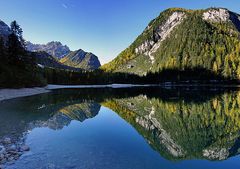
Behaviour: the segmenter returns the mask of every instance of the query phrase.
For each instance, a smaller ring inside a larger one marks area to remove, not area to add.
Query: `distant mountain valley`
[[[46,44],[34,44],[30,42],[26,43],[27,50],[33,52],[46,52],[49,56],[47,57],[49,57],[53,56],[57,62],[65,66],[65,68],[74,68],[86,70],[93,70],[98,69],[101,65],[99,60],[97,56],[91,53],[86,52],[81,49],[80,49],[76,51],[70,51],[69,47],[65,45],[64,44],[63,46],[61,42],[53,41]]]
[[[86,52],[81,49],[77,51],[71,51],[67,45],[62,45],[62,43],[61,42],[53,41],[46,44],[34,44],[28,41],[26,43],[26,49],[31,52],[34,52],[35,54],[38,65],[43,66],[62,69],[75,70],[93,70],[98,69],[101,65],[99,60],[97,56],[91,53]],[[5,42],[6,43],[7,43],[7,39],[11,32],[10,28],[7,24],[0,20],[0,37],[2,37]]]

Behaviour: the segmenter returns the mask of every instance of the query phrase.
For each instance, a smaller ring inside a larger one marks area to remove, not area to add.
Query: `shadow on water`
[[[225,160],[233,156],[239,155],[240,141],[240,93],[237,89],[206,87],[197,88],[195,87],[178,87],[170,89],[166,88],[152,87],[150,88],[112,89],[104,89],[58,90],[46,94],[7,101],[0,103],[0,140],[8,137],[12,139],[14,143],[18,142],[26,133],[26,132],[35,128],[47,127],[54,130],[60,130],[65,126],[67,126],[74,120],[82,122],[87,119],[95,117],[99,112],[101,106],[107,107],[117,113],[123,119],[133,126],[152,148],[158,152],[163,157],[171,161],[190,159]]]

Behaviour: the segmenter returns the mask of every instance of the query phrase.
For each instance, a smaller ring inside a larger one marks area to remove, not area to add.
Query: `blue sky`
[[[50,41],[59,41],[69,46],[71,50],[76,50],[80,48],[86,51],[92,52],[98,56],[103,64],[116,57],[120,52],[131,44],[134,40],[144,29],[150,21],[159,15],[159,13],[165,9],[172,7],[181,7],[191,9],[199,9],[211,7],[224,7],[236,12],[240,13],[240,0],[0,0],[0,19],[8,24],[13,20],[17,20],[23,29],[25,39],[35,43],[46,43]]]

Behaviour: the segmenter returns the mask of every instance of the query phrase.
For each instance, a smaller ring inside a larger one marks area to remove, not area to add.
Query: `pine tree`
[[[18,25],[16,21],[13,21],[11,24],[11,33],[8,38],[8,44],[9,62],[10,64],[19,65],[20,65],[23,60],[23,56],[25,53],[25,49],[24,44],[25,44],[24,40],[22,36],[22,32],[23,32],[19,25]]]
[[[15,21],[14,20],[11,24],[11,31],[17,38],[21,45],[21,48],[22,46],[25,50],[26,46],[25,41],[23,37],[23,33],[22,29],[19,24]]]

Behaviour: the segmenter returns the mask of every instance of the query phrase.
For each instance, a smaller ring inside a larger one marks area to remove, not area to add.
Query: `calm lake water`
[[[0,102],[0,139],[11,138],[12,145],[20,143],[29,146],[30,150],[24,153],[19,159],[3,165],[6,169],[36,169],[40,168],[79,169],[193,169],[215,169],[240,168],[240,92],[233,89],[207,88],[177,88],[173,89],[153,88],[107,89],[58,90],[51,93]]]

